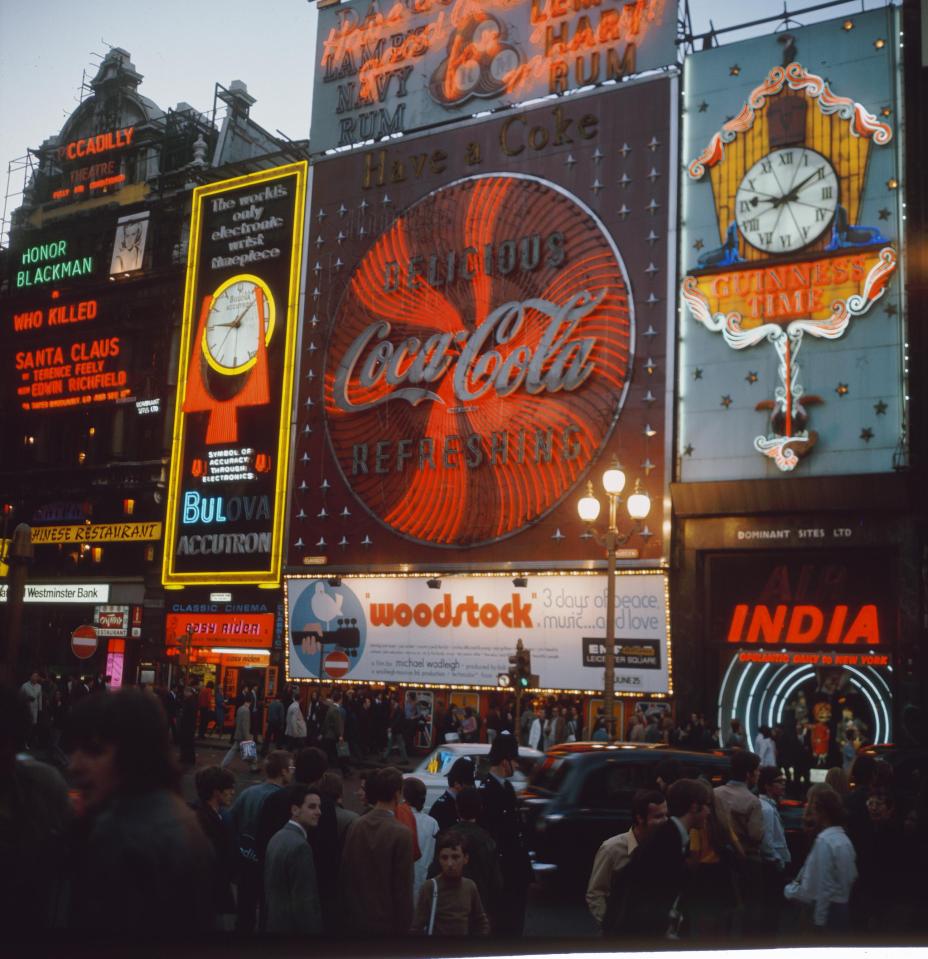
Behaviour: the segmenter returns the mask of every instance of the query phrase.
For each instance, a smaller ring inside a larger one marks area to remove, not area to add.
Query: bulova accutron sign
[[[198,188],[194,194],[177,408],[168,499],[163,574],[165,584],[225,582],[267,583],[279,580],[283,512],[281,507],[289,453],[289,421],[307,167],[303,162]]]

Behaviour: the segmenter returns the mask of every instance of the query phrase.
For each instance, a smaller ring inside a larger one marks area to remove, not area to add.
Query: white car
[[[444,744],[436,748],[420,762],[412,772],[405,774],[404,778],[417,778],[423,781],[427,789],[426,799],[423,809],[427,814],[433,803],[447,790],[447,775],[456,760],[462,757],[469,757],[474,764],[475,780],[478,785],[486,776],[489,768],[488,757],[490,746],[485,743],[459,743]],[[544,753],[528,747],[520,746],[518,767],[514,771],[510,781],[517,792],[525,788],[530,774],[535,765],[544,758]]]

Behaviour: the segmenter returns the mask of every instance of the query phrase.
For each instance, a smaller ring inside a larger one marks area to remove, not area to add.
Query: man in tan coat
[[[342,852],[339,887],[345,909],[345,927],[341,931],[351,935],[373,936],[406,935],[410,928],[413,916],[413,873],[414,855],[413,834],[396,817],[396,807],[400,800],[403,781],[402,774],[394,767],[385,767],[367,779],[365,786],[368,801],[373,802],[373,808],[349,827]]]
[[[627,865],[633,852],[650,831],[664,823],[668,815],[666,797],[656,790],[638,790],[634,795],[632,803],[633,826],[628,831],[612,837],[603,842],[596,854],[586,893],[586,902],[591,913],[601,925],[605,917],[608,899],[614,874]]]

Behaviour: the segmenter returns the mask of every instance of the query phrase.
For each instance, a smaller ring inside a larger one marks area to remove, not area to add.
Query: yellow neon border
[[[298,329],[299,301],[308,162],[295,163],[198,187],[193,191],[188,262],[185,284],[184,307],[170,474],[166,504],[162,584],[169,588],[197,584],[209,585],[236,584],[279,585],[282,565],[282,543],[287,480],[289,473],[289,425],[292,402],[294,355]],[[234,189],[292,176],[296,176],[293,218],[293,232],[287,312],[287,328],[280,400],[280,420],[270,569],[228,572],[218,570],[193,573],[177,573],[173,568],[178,516],[177,509],[182,467],[186,415],[183,411],[196,310],[196,276],[199,269],[203,198]]]
[[[324,579],[333,574],[344,580],[358,579],[447,578],[469,578],[505,577],[510,579],[517,575],[537,577],[590,576],[606,576],[602,570],[533,572],[524,574],[513,571],[469,574],[458,576],[444,572],[429,573],[425,572],[389,574],[368,573],[347,575],[328,573],[323,569],[312,575],[302,574],[283,577],[283,600],[284,620],[283,641],[286,682],[325,686],[357,685],[362,686],[380,685],[387,686],[409,685],[425,689],[446,689],[507,692],[507,688],[494,685],[458,685],[417,682],[408,684],[395,680],[311,679],[291,676],[289,649],[290,628],[289,617],[289,585],[291,581]],[[665,568],[618,570],[616,576],[659,575],[663,577],[666,632],[665,651],[667,666],[667,692],[614,692],[615,697],[628,699],[655,698],[668,698],[674,694],[673,683],[669,575]],[[603,696],[603,689],[571,689],[556,687],[538,687],[526,691],[541,693],[562,693]]]
[[[268,320],[265,335],[265,345],[269,344],[275,328],[276,320],[276,304],[268,286],[261,278],[251,274],[237,274],[222,282],[212,295],[213,303],[224,292],[232,286],[241,283],[248,283],[261,288],[268,306]],[[208,365],[218,373],[229,376],[242,373],[253,367],[257,361],[257,354],[249,360],[235,367],[226,367],[218,363],[212,355],[207,342],[207,328],[209,324],[208,318],[204,328],[201,347],[203,355]]]

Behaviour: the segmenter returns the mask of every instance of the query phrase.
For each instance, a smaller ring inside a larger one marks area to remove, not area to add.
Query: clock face
[[[275,307],[269,288],[259,277],[248,275],[240,275],[226,280],[214,293],[203,335],[202,350],[208,365],[222,375],[238,375],[250,369],[256,362],[259,339],[259,317],[263,316],[263,324],[266,344],[270,342],[275,323]]]
[[[799,250],[816,240],[830,226],[838,201],[838,181],[834,169],[826,158],[813,150],[800,147],[788,147],[772,151],[750,168],[737,190],[735,201],[735,216],[740,231],[749,245],[768,253],[784,253]]]

